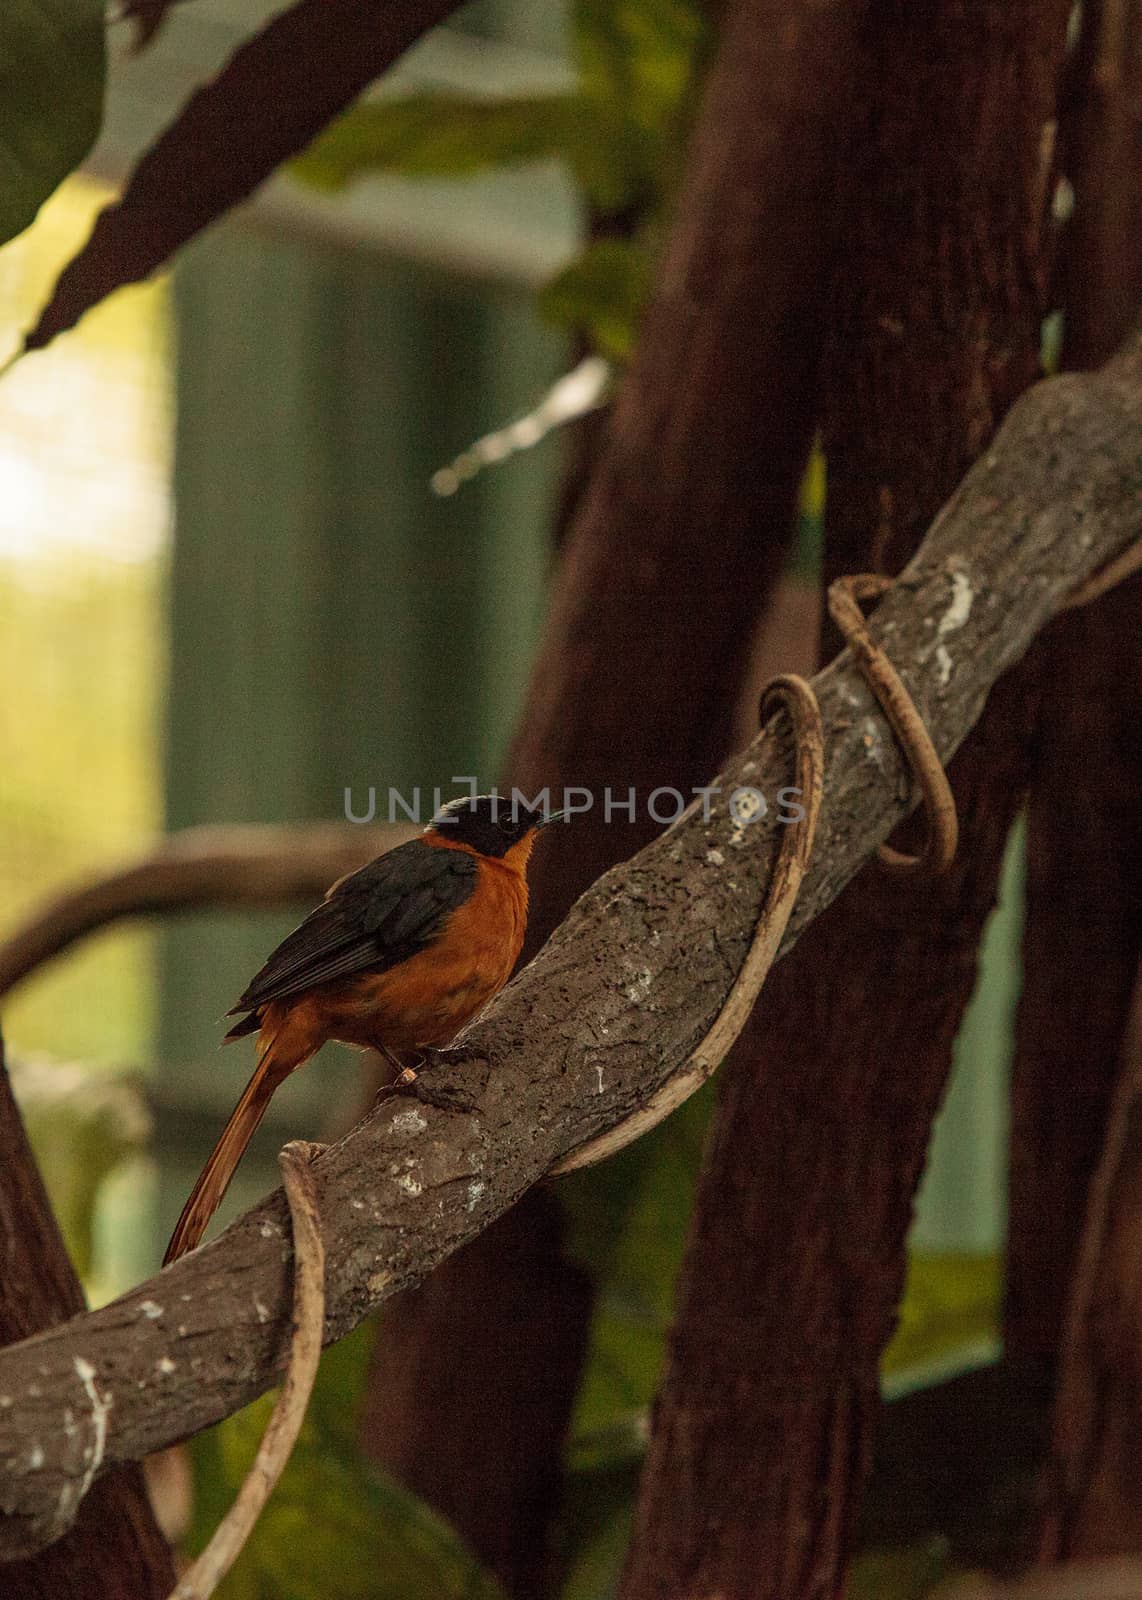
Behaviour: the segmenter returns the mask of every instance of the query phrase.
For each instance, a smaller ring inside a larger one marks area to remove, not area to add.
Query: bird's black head
[[[448,803],[435,814],[427,830],[450,842],[467,845],[486,856],[501,857],[535,830],[560,817],[564,813],[549,811],[543,804],[533,809],[517,797],[493,794],[482,796],[465,796]]]

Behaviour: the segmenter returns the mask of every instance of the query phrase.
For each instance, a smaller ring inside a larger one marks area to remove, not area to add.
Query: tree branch
[[[148,856],[46,901],[0,943],[0,997],[6,994],[41,965],[59,955],[89,933],[123,918],[221,906],[278,906],[284,901],[322,895],[332,881],[415,834],[416,828],[322,823],[296,826],[261,825],[189,828],[173,835]]]
[[[433,1069],[419,1099],[387,1101],[314,1165],[328,1248],[326,1340],[340,1337],[389,1296],[417,1281],[509,1207],[569,1151],[637,1110],[684,1061],[723,1004],[752,938],[776,841],[777,793],[790,782],[789,735],[767,730],[726,769],[708,821],[698,806],[636,858],[602,877],[481,1022]],[[1066,376],[1038,386],[1015,407],[994,443],[938,518],[920,551],[872,618],[871,632],[887,646],[946,760],[978,717],[990,686],[1020,657],[1074,588],[1136,538],[1142,528],[1142,337],[1097,376]],[[53,1536],[86,1471],[64,1418],[91,1412],[88,1370],[102,1409],[102,1468],[140,1457],[231,1414],[272,1384],[289,1347],[289,1232],[280,1192],[238,1220],[220,1238],[108,1306],[0,1354],[0,1555],[22,1555]],[[851,660],[844,654],[813,681],[826,729],[826,779],[817,850],[782,945],[785,954],[911,807],[905,764]],[[734,822],[725,794],[748,783],[772,803],[751,827]]]

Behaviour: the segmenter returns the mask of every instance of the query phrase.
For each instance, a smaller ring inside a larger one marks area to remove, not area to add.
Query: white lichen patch
[[[156,1320],[163,1315],[163,1308],[152,1300],[147,1299],[141,1302],[139,1307],[140,1313],[144,1318],[151,1320]]]
[[[427,1121],[418,1109],[413,1108],[397,1113],[392,1119],[391,1127],[394,1132],[412,1135],[418,1134],[428,1127]]]
[[[281,1236],[281,1230],[277,1225],[267,1220],[263,1220],[259,1226],[259,1233],[262,1238],[269,1238]]]
[[[92,1441],[84,1450],[85,1470],[76,1501],[81,1500],[86,1494],[103,1459],[105,1451],[111,1399],[110,1394],[100,1395],[95,1380],[95,1367],[84,1358],[77,1356],[74,1360],[74,1369],[83,1387],[91,1409]]]
[[[604,1091],[604,1075],[602,1065],[596,1064],[597,1085],[596,1090],[597,1094],[602,1095]]]
[[[392,1279],[392,1273],[385,1270],[380,1270],[370,1275],[367,1281],[367,1288],[371,1296],[379,1296],[388,1286]]]
[[[468,1212],[472,1212],[486,1191],[487,1187],[483,1180],[477,1179],[468,1184],[467,1191],[467,1199],[466,1208]]]
[[[422,1194],[422,1184],[409,1173],[405,1173],[395,1179],[397,1187],[410,1196],[414,1197]]]
[[[636,1004],[646,996],[653,984],[653,975],[649,969],[643,968],[637,972],[625,990],[626,997],[631,1002]]]
[[[255,1297],[253,1303],[256,1316],[259,1324],[266,1324],[270,1319],[270,1314],[269,1310],[261,1300]]]
[[[952,599],[944,615],[940,620],[937,630],[938,637],[943,637],[962,628],[969,619],[975,598],[971,583],[966,573],[962,571],[956,571],[951,574],[952,588]]]
[[[941,687],[946,686],[950,680],[953,669],[953,664],[951,656],[946,646],[941,644],[936,649],[935,656],[938,672],[938,680]]]
[[[715,848],[709,848],[706,853],[706,863],[715,867],[719,867],[723,866],[725,862],[725,858],[722,852]]]
[[[156,1370],[164,1376],[168,1376],[176,1371],[176,1363],[168,1356],[162,1356],[156,1363]]]
[[[365,1209],[365,1202],[359,1198],[354,1198],[350,1201],[352,1209],[359,1211]]]

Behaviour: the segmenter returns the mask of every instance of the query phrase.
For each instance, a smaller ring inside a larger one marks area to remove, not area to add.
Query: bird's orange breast
[[[527,916],[526,852],[520,861],[511,861],[511,852],[502,859],[479,858],[478,883],[467,901],[451,913],[442,931],[428,947],[385,973],[358,977],[352,984],[310,1001],[321,1007],[327,1035],[353,1043],[399,1051],[445,1046],[490,1000],[509,979],[522,948]]]

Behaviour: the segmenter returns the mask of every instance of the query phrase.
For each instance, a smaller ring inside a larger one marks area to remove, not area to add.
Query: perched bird
[[[257,1066],[187,1200],[163,1260],[166,1265],[197,1245],[278,1085],[330,1039],[379,1050],[400,1068],[399,1053],[442,1047],[487,1004],[510,977],[523,943],[528,907],[527,866],[538,828],[560,816],[497,796],[464,797],[443,806],[419,838],[397,847],[335,883],[321,904],[275,949],[228,1015],[242,1017],[225,1036],[228,1041],[258,1031]]]

